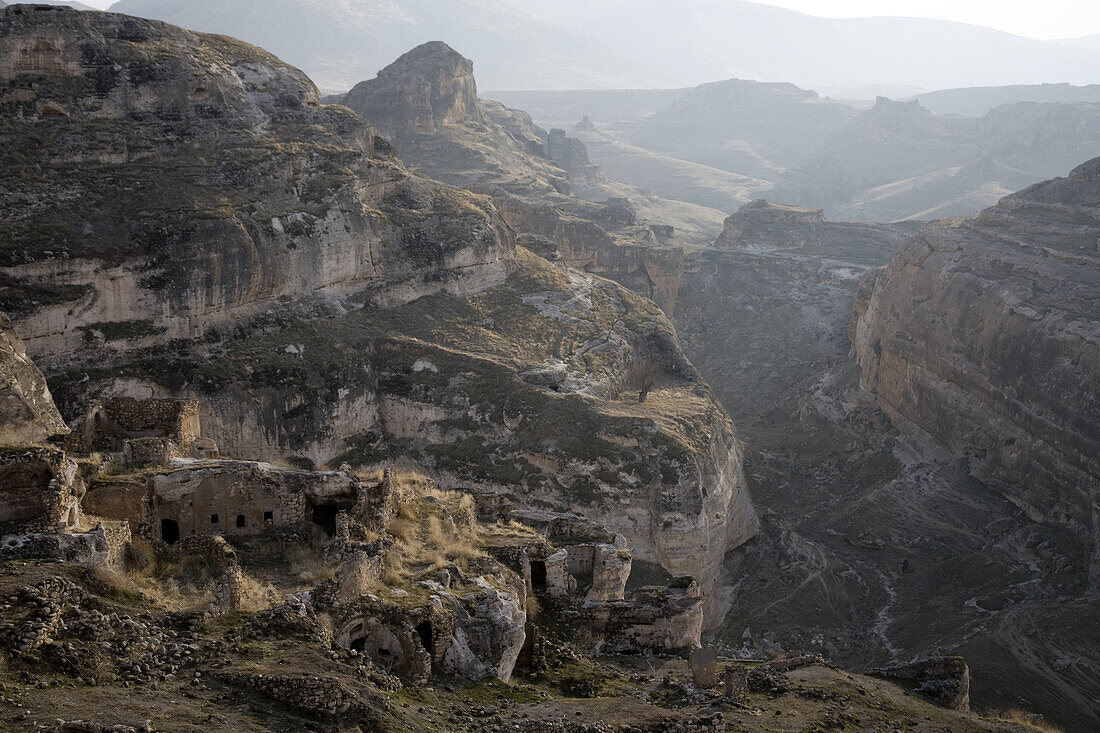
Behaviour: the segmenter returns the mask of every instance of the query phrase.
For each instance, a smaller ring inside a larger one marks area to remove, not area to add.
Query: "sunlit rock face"
[[[0,445],[10,445],[36,443],[58,434],[67,433],[68,429],[57,410],[44,377],[27,355],[25,345],[12,333],[10,321],[0,312],[0,413],[4,414],[0,425]]]
[[[0,304],[48,377],[63,414],[74,420],[98,400],[118,396],[188,398],[200,402],[203,428],[227,458],[292,462],[300,466],[377,466],[412,458],[448,487],[478,487],[510,495],[527,507],[583,514],[626,535],[636,555],[714,586],[723,554],[755,533],[756,520],[741,471],[741,450],[732,423],[680,350],[671,324],[651,302],[603,279],[567,270],[516,246],[516,236],[490,198],[407,172],[369,123],[345,107],[321,105],[309,79],[261,50],[235,41],[117,15],[16,7],[0,13],[1,183]],[[472,80],[428,93],[435,124],[473,123]],[[640,403],[635,383],[641,364],[653,364],[648,399]]]
[[[972,474],[1010,498],[1034,518],[1068,525],[1093,548],[1090,587],[1095,593],[1100,576],[1098,557],[1100,476],[1100,310],[1096,296],[1100,278],[1100,158],[1078,167],[1067,177],[1041,183],[1006,198],[975,218],[942,222],[925,228],[910,240],[889,265],[866,281],[854,316],[853,347],[862,369],[862,386],[875,394],[901,427],[925,431],[941,443],[969,456]]]

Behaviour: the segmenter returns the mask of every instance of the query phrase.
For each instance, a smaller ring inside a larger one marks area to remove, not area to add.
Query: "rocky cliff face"
[[[3,163],[0,303],[14,315],[14,328],[50,379],[63,413],[75,419],[96,399],[117,395],[196,397],[204,402],[203,424],[227,457],[366,466],[411,458],[430,468],[444,485],[493,489],[528,507],[573,511],[598,518],[632,540],[637,555],[713,585],[724,551],[752,536],[756,521],[741,472],[741,452],[731,422],[680,351],[671,325],[652,304],[612,283],[566,270],[515,246],[515,236],[490,199],[406,172],[367,123],[345,108],[319,105],[316,88],[301,73],[248,44],[117,15],[15,6],[0,14]],[[455,120],[469,89],[456,82],[422,96],[443,127],[482,124]],[[652,364],[650,399],[638,404],[633,384],[646,364]]]
[[[940,443],[970,457],[970,471],[1039,520],[1067,525],[1092,549],[1091,589],[1095,593],[1100,575],[1098,498],[1100,494],[1100,435],[1095,418],[1100,407],[1100,316],[1095,295],[1100,282],[1100,162],[1099,158],[1077,168],[1066,178],[1048,181],[1008,197],[976,218],[932,224],[911,239],[893,261],[866,283],[854,317],[853,348],[862,370],[861,380],[903,428],[924,430]]]
[[[0,413],[5,417],[0,423],[0,445],[36,443],[57,434],[66,433],[68,429],[57,410],[43,375],[27,356],[25,346],[11,331],[11,324],[7,317],[0,313]]]
[[[731,216],[722,245],[689,254],[674,319],[685,350],[734,419],[746,444],[745,472],[763,523],[760,538],[727,556],[725,583],[738,589],[718,638],[733,646],[765,651],[815,649],[843,665],[860,668],[945,653],[964,655],[974,674],[970,693],[978,707],[1007,705],[1006,695],[1071,729],[1094,727],[1099,660],[1086,640],[1097,634],[1096,602],[1086,597],[1089,559],[1080,539],[1044,518],[1034,519],[970,475],[967,460],[921,437],[919,429],[902,436],[859,388],[859,367],[849,355],[852,312],[864,276],[889,262],[921,224],[878,225],[821,220],[815,211],[756,203]],[[1080,203],[1069,198],[1061,207],[1070,216],[1081,216]],[[1030,659],[1059,660],[1037,670]],[[1018,219],[1011,228],[1026,230]]]

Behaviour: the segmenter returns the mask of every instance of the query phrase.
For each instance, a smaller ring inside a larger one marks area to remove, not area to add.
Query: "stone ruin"
[[[523,547],[497,549],[501,558],[522,576],[526,592],[531,595],[579,605],[583,622],[603,637],[604,650],[633,653],[644,651],[667,653],[693,649],[700,646],[703,623],[704,600],[698,582],[689,577],[674,578],[669,586],[641,586],[627,596],[627,587],[632,568],[632,557],[622,536],[579,518],[555,516],[523,516],[524,523],[543,530],[546,541]]]
[[[211,440],[201,437],[198,403],[192,400],[115,398],[96,405],[69,436],[65,447],[71,452],[84,454],[99,453],[108,461],[130,466],[163,465],[177,458],[217,459],[218,454],[216,446]]]
[[[0,558],[48,557],[73,562],[102,562],[115,566],[121,565],[126,546],[130,543],[130,531],[128,523],[101,519],[83,515],[80,503],[87,490],[77,462],[57,448],[45,446],[20,446],[16,447],[0,447]]]
[[[501,550],[503,564],[487,559],[468,575],[452,565],[419,582],[415,593],[395,587],[381,592],[387,546],[382,530],[406,501],[388,469],[379,485],[367,485],[345,466],[337,471],[304,471],[259,462],[220,459],[212,442],[202,437],[198,405],[192,401],[118,399],[98,404],[65,441],[69,453],[52,446],[0,448],[0,525],[17,531],[5,533],[2,556],[41,556],[105,562],[120,566],[130,541],[130,529],[154,543],[176,546],[181,553],[204,558],[214,572],[214,596],[207,613],[217,615],[239,610],[244,573],[226,537],[271,533],[299,537],[302,528],[319,525],[329,537],[323,553],[337,569],[333,577],[287,601],[285,616],[325,611],[335,622],[324,643],[343,647],[371,668],[413,684],[424,684],[433,673],[508,680],[530,632],[525,610],[528,596],[551,598],[579,607],[581,621],[602,635],[606,650],[671,652],[699,646],[703,601],[696,582],[686,578],[668,587],[644,587],[625,597],[633,562],[624,537],[583,520],[555,515],[521,518],[546,536],[544,541]],[[511,517],[513,506],[498,501],[487,507],[483,496],[477,503],[482,517]]]

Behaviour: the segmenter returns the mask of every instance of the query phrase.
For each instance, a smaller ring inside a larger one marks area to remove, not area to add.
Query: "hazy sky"
[[[901,16],[934,18],[975,24],[1030,37],[1044,39],[1073,38],[1100,33],[1100,0],[1046,0],[1042,2],[1014,0],[769,0],[763,3],[794,9],[811,15],[840,18],[878,16]]]
[[[1071,38],[1100,33],[1100,0],[1046,0],[1040,3],[1033,0],[770,0],[764,3],[794,9],[808,14],[825,17],[907,16],[942,19],[975,24],[1035,38]],[[86,4],[105,9],[115,0],[81,0]]]

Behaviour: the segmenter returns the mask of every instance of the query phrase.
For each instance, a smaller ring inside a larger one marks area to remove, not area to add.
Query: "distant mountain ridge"
[[[922,106],[938,114],[957,115],[980,118],[994,108],[1004,104],[1013,104],[1021,102],[1049,103],[1080,102],[1100,103],[1100,84],[1077,86],[1066,84],[1041,84],[1037,85],[1015,85],[996,87],[982,87],[940,90],[921,94],[911,98],[919,101]]]
[[[1052,82],[1088,84],[1100,81],[1100,49],[1077,47],[1089,44],[1038,41],[977,26],[916,18],[825,19],[758,3],[710,0],[600,0],[449,0],[234,0],[119,0],[111,11],[168,21],[194,30],[222,33],[262,46],[306,71],[324,90],[345,91],[410,48],[437,39],[461,50],[478,64],[481,87],[491,90],[649,88],[688,86],[730,77],[795,83],[804,88],[833,88],[891,84],[930,89]]]
[[[880,84],[911,85],[926,89],[1059,82],[1086,84],[1100,82],[1100,47],[1085,48],[1022,37],[979,26],[930,19],[890,17],[827,19],[768,5],[737,0],[600,0],[515,0],[537,17],[601,39],[622,53],[683,75],[687,84],[732,77],[789,82],[812,88]]]
[[[825,209],[829,217],[861,221],[892,221],[970,215],[996,203],[1002,196],[1075,167],[1077,161],[1100,155],[1100,101],[1088,101],[1100,92],[1100,88],[1051,85],[946,91],[927,95],[937,107],[965,106],[985,112],[978,117],[935,113],[918,100],[894,101],[881,97],[873,107],[863,111],[790,84],[732,80],[707,84],[692,90],[671,90],[662,96],[624,91],[497,94],[506,103],[532,108],[537,122],[572,114],[590,115],[592,123],[575,132],[588,147],[591,159],[617,180],[650,189],[662,196],[723,209],[746,196]],[[738,181],[728,176],[749,176],[751,180]]]
[[[477,61],[482,82],[488,88],[598,88],[673,85],[674,77],[607,48],[592,39],[552,23],[539,21],[500,0],[299,0],[145,0],[119,0],[110,11],[165,21],[194,30],[224,34],[261,46],[307,72],[324,91],[346,91],[361,80],[369,78],[407,50],[428,41],[442,41],[461,49]]]

